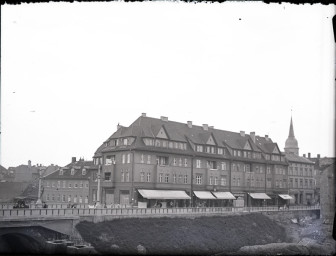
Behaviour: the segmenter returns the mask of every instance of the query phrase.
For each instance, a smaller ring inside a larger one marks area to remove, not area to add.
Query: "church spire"
[[[294,130],[293,126],[292,115],[291,117],[290,126],[289,133],[289,137],[291,137],[295,138],[294,134]]]
[[[293,125],[292,114],[291,116],[290,127],[289,131],[289,135],[285,143],[285,148],[284,148],[286,153],[293,153],[297,155],[299,155],[299,150],[298,143],[294,135],[294,130]]]

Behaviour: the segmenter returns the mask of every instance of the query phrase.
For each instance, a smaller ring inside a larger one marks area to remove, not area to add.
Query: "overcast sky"
[[[334,156],[334,95],[335,45],[333,40],[332,21],[335,6],[276,4],[226,2],[222,4],[162,2],[125,3],[119,2],[93,3],[55,3],[7,5],[1,7],[1,164],[5,167],[26,164],[28,160],[45,165],[56,164],[63,166],[69,163],[72,156],[81,157],[91,160],[95,151],[116,129],[117,124],[128,126],[144,112],[151,117],[167,116],[171,120],[181,122],[193,121],[196,125],[208,124],[220,129],[238,132],[242,130],[249,134],[253,130],[259,136],[269,135],[283,150],[288,134],[292,108],[295,135],[298,141],[301,154],[311,152],[313,156]]]

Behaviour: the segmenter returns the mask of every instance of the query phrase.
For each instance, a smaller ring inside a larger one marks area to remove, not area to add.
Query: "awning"
[[[195,196],[199,198],[200,199],[217,199],[210,193],[212,192],[206,191],[194,191]]]
[[[286,200],[294,199],[289,195],[285,194],[284,194],[279,194],[280,197]]]
[[[271,199],[267,194],[263,193],[249,193],[250,196],[254,199]]]
[[[138,189],[139,193],[145,198],[150,199],[190,199],[190,198],[186,193],[185,191],[167,190],[152,190]]]
[[[236,199],[236,198],[232,193],[228,192],[213,192],[213,193],[216,197],[218,199]]]

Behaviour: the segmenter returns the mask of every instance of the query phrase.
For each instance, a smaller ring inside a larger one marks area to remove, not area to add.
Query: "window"
[[[46,200],[49,201],[50,199],[49,194],[47,194]]]
[[[82,175],[86,175],[86,169],[84,167],[82,170]]]
[[[68,202],[71,202],[71,195],[68,195]]]
[[[155,142],[155,146],[158,147],[160,147],[160,140],[156,140]]]
[[[179,147],[182,151],[184,147],[183,144],[183,143],[179,143]]]
[[[88,202],[88,196],[86,196],[85,200],[85,204],[89,203]]]
[[[163,173],[160,173],[159,176],[159,182],[162,183],[163,181]]]
[[[209,181],[209,185],[213,185],[213,176],[210,176]]]
[[[211,169],[217,169],[217,162],[215,161],[207,161],[207,167]]]
[[[130,163],[131,161],[131,154],[129,154],[131,153],[127,154],[127,163]]]
[[[126,162],[126,157],[123,153],[122,155],[122,164],[125,164]]]
[[[127,170],[126,175],[126,182],[129,182],[129,172]]]
[[[94,191],[92,195],[93,200],[95,203],[96,199],[96,193],[98,192]]]
[[[57,188],[60,188],[61,186],[61,181],[58,181],[57,184]]]
[[[124,138],[123,141],[123,145],[127,145],[128,143],[128,142],[127,138]]]
[[[223,154],[223,148],[218,148],[218,154]]]
[[[74,203],[77,203],[77,194],[74,198]]]
[[[310,184],[310,188],[314,187],[313,186],[313,181],[314,180],[310,179],[309,184]]]
[[[271,178],[267,178],[266,184],[267,188],[271,188]]]
[[[67,187],[66,186],[66,181],[63,181],[63,188]]]
[[[160,156],[158,156],[157,161],[159,165],[163,166],[168,165],[168,157]]]
[[[65,202],[66,198],[65,195],[62,195],[62,202]]]
[[[121,171],[121,182],[124,182],[125,180],[125,175],[123,171]]]
[[[151,162],[151,155],[148,155],[147,158],[147,164],[150,164]]]
[[[165,174],[165,183],[168,183],[169,181],[169,174]]]
[[[203,146],[199,145],[196,146],[196,151],[199,152],[203,152]]]
[[[197,159],[196,162],[196,168],[201,168],[201,160]]]
[[[104,176],[104,180],[108,181],[111,180],[111,172],[105,172]]]
[[[69,184],[69,188],[72,188],[72,184],[70,182]]]
[[[148,171],[147,176],[147,182],[150,182],[151,180],[151,175]]]
[[[141,156],[140,162],[143,163],[144,163],[144,155],[142,153]]]
[[[182,175],[180,174],[178,178],[178,183],[182,183]]]
[[[83,188],[83,181],[81,181],[80,184],[80,188]]]
[[[167,141],[163,141],[162,144],[162,146],[166,148],[167,146]]]
[[[215,177],[214,180],[214,185],[218,185],[218,177]]]
[[[73,167],[71,170],[71,175],[74,175],[75,171],[75,169]]]
[[[221,186],[226,186],[226,178],[227,177],[223,176],[222,175],[221,179],[220,183],[221,181]]]
[[[173,148],[174,146],[173,142],[169,142],[168,145],[169,148]]]
[[[176,165],[177,163],[177,162],[176,158],[173,158],[173,165]]]
[[[89,183],[87,181],[85,184],[86,189],[87,188],[89,188]]]
[[[241,151],[240,150],[238,151],[237,152],[238,157],[242,156],[241,155]]]
[[[140,175],[140,182],[144,182],[144,172],[141,172]]]
[[[113,155],[108,155],[107,157],[106,155],[105,164],[106,165],[112,165],[115,161],[115,156]]]
[[[78,184],[76,182],[74,185],[74,188],[78,188]]]
[[[236,164],[232,164],[232,169],[233,171],[237,171],[237,167]]]
[[[202,175],[196,175],[196,184],[198,184],[198,185],[202,184]]]
[[[305,179],[305,186],[307,189],[308,185],[308,181],[309,180]]]
[[[174,173],[173,176],[173,183],[176,183],[176,173]]]
[[[222,170],[226,170],[226,162],[222,162],[221,164],[221,168]]]
[[[240,178],[237,178],[237,186],[240,186]]]
[[[188,163],[187,157],[186,159],[185,157],[184,162],[185,167],[187,167]]]
[[[271,170],[270,166],[267,166],[267,174],[271,174]]]
[[[184,184],[187,184],[188,182],[188,175],[184,175]]]
[[[59,174],[59,175],[63,175],[63,169],[60,169]]]
[[[55,199],[55,197],[53,193],[52,195],[52,201],[56,200]]]
[[[80,196],[79,201],[80,205],[82,202],[82,196]]]
[[[289,188],[293,188],[293,178],[290,178],[289,181]]]
[[[233,186],[237,186],[236,178],[234,176],[233,179]]]
[[[294,187],[297,188],[298,188],[298,179],[296,178],[295,180]]]
[[[182,158],[180,158],[179,161],[179,166],[182,166]]]
[[[303,181],[304,180],[300,179],[300,188],[304,187],[303,186]]]
[[[248,164],[244,166],[246,172],[250,172],[250,164],[249,166]]]

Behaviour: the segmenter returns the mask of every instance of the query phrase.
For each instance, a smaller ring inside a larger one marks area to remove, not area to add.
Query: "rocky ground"
[[[271,219],[266,215],[257,213],[219,217],[177,218],[156,218],[122,219],[99,223],[81,222],[76,227],[84,240],[94,246],[98,253],[103,254],[136,255],[134,254],[160,255],[332,255],[335,251],[335,242],[331,236],[332,225],[323,224],[322,220],[309,217],[299,219],[275,218]]]

